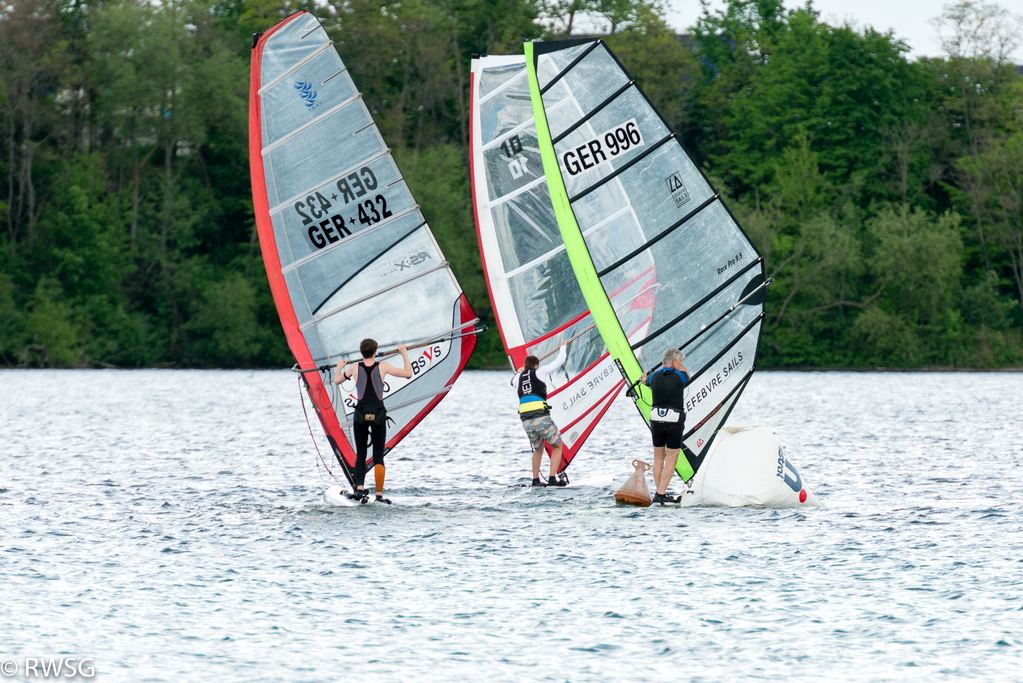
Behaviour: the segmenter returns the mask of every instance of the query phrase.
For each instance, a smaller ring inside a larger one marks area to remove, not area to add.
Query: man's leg
[[[563,446],[563,441],[559,439],[552,451],[550,461],[550,473],[549,478],[553,479],[556,477],[561,461]]]
[[[665,494],[671,479],[674,473],[680,449],[667,449],[666,457],[663,454],[664,450],[662,447],[663,467],[660,476],[656,481],[657,486],[656,490],[658,494]]]
[[[374,425],[372,429],[373,433],[374,468],[376,496],[381,496],[383,491],[385,475],[384,456],[384,450],[386,443],[386,425]]]
[[[541,445],[532,451],[532,478],[535,480],[539,478],[539,474],[543,450],[543,443],[541,440]]]
[[[360,424],[356,422],[353,428],[356,451],[355,482],[357,490],[364,490],[364,482],[366,470],[366,464],[369,433],[369,427],[364,424]]]
[[[653,474],[655,486],[655,490],[659,490],[658,485],[659,485],[660,477],[664,462],[665,456],[665,446],[654,446],[654,453]]]

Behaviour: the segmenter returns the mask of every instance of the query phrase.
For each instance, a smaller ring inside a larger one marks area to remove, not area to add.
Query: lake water
[[[388,458],[388,489],[396,504],[333,509],[321,499],[327,485],[304,420],[296,377],[289,371],[1,371],[0,393],[0,657],[21,668],[10,680],[40,680],[24,672],[25,657],[64,656],[94,659],[95,680],[110,681],[725,681],[996,681],[1023,680],[1023,373],[757,373],[729,424],[769,424],[825,509],[622,508],[614,506],[611,485],[554,492],[528,489],[529,448],[516,416],[508,372],[466,372],[440,406]],[[629,401],[620,397],[569,470],[574,479],[627,477],[633,457],[649,457],[647,431]]]

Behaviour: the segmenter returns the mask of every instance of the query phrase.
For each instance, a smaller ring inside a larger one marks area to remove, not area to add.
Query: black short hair
[[[374,340],[366,337],[360,344],[360,351],[364,359],[371,358],[376,352],[378,348],[378,343]]]
[[[538,368],[539,364],[539,360],[536,356],[528,355],[524,361],[524,369],[534,369]]]

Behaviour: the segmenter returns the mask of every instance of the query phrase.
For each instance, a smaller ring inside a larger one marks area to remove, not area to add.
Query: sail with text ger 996
[[[555,216],[541,158],[529,88],[525,56],[475,56],[472,63],[470,150],[475,216],[484,271],[504,347],[514,368],[521,368],[527,354],[549,361],[562,342],[568,342],[566,364],[548,380],[548,402],[553,420],[560,429],[564,446],[559,473],[567,467],[625,384],[596,327],[574,274]],[[632,339],[641,339],[649,329],[651,300],[646,296],[653,282],[652,271],[638,274],[612,294],[612,302],[623,318],[623,325]],[[614,213],[604,218],[607,223],[633,211],[627,197]]]
[[[538,145],[552,205],[576,278],[597,327],[647,422],[651,406],[649,389],[638,382],[643,371],[659,368],[662,352],[671,346],[683,350],[691,377],[685,396],[686,430],[683,437],[685,458],[679,458],[677,470],[686,481],[698,470],[752,374],[762,327],[766,285],[763,260],[717,193],[637,85],[601,39],[524,44]],[[638,281],[643,281],[652,314],[650,325],[637,337],[629,309],[615,304],[615,297]]]
[[[442,399],[464,367],[474,347],[477,320],[369,112],[332,43],[315,16],[300,11],[253,39],[250,92],[250,162],[256,223],[271,290],[286,336],[323,428],[348,479],[352,481],[355,459],[351,435],[355,402],[354,382],[333,386],[329,371],[315,372],[342,359],[359,360],[359,342],[366,337],[379,341],[382,355],[398,343],[407,343],[414,374],[411,379],[389,377],[384,389],[389,418],[393,419],[386,447],[389,451]]]

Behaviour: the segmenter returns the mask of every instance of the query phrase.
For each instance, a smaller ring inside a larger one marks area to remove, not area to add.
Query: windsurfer
[[[376,498],[378,502],[391,503],[382,496],[385,475],[384,452],[386,441],[386,410],[383,403],[384,381],[387,375],[411,379],[413,373],[406,346],[402,344],[396,348],[404,360],[404,368],[399,369],[387,362],[376,362],[378,343],[372,339],[365,339],[359,344],[363,361],[348,368],[344,359],[338,363],[333,382],[338,386],[351,377],[356,378],[356,402],[353,431],[356,449],[355,481],[356,491],[348,496],[366,503],[368,497],[364,484],[369,437],[372,437]]]
[[[651,388],[652,400],[650,423],[654,453],[653,473],[656,490],[652,503],[677,503],[681,498],[667,495],[667,488],[674,473],[682,443],[684,428],[684,388],[690,379],[690,373],[682,363],[683,355],[677,348],[669,348],[662,355],[662,366],[651,375],[643,374],[640,379]]]
[[[557,472],[561,462],[563,444],[560,433],[550,416],[550,409],[546,402],[547,394],[546,379],[564,364],[567,357],[567,342],[563,342],[555,360],[541,367],[536,356],[527,356],[524,361],[524,367],[518,370],[513,382],[517,389],[519,400],[519,414],[532,449],[532,486],[567,486],[567,478],[563,473],[559,479]],[[539,473],[545,441],[553,447],[550,456],[550,472],[546,485],[540,480]]]

